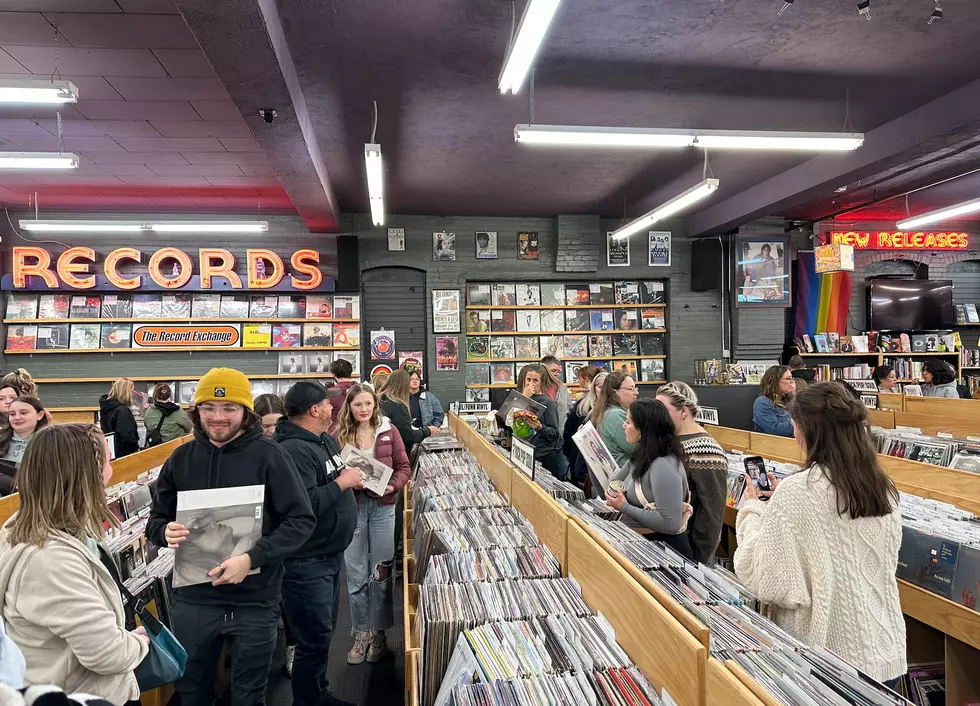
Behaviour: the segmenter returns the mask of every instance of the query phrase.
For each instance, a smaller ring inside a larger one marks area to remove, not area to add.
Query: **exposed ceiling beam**
[[[178,8],[246,122],[293,204],[312,232],[337,232],[340,221],[340,213],[323,156],[319,148],[300,82],[288,47],[275,0],[175,0]],[[267,122],[259,112],[265,109],[275,109],[276,116],[273,122]]]
[[[864,145],[854,152],[815,157],[745,190],[713,203],[684,219],[684,231],[691,236],[717,233],[734,228],[761,217],[777,214],[812,199],[825,197],[838,187],[883,171],[901,162],[916,158],[924,151],[934,151],[946,144],[953,144],[975,134],[980,123],[980,80],[976,80],[866,133]]]

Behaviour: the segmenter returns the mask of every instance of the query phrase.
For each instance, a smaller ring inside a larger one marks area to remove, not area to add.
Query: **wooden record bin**
[[[946,667],[946,703],[951,706],[980,701],[980,613],[898,578],[899,595],[906,620],[909,663],[944,662]],[[980,474],[878,454],[881,465],[901,491],[945,502],[980,515]],[[727,450],[737,450],[777,460],[798,462],[799,452],[791,453],[794,440],[751,432],[749,448],[740,443],[746,431],[708,426],[706,430]],[[969,423],[979,426],[977,419],[967,420],[964,416],[979,409],[971,400],[943,400],[905,396],[906,409],[911,408],[916,412],[894,411],[897,424],[904,414],[920,416],[929,415],[937,428]],[[727,508],[725,522],[728,527],[733,527],[736,514],[733,508]],[[933,413],[939,403],[946,412],[945,417]]]

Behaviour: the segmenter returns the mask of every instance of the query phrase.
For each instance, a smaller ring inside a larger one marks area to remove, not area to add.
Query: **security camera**
[[[273,123],[277,116],[277,111],[273,109],[260,109],[259,112],[263,119],[267,123]]]

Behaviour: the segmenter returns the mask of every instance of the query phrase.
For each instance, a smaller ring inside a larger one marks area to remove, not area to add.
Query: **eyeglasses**
[[[226,417],[234,416],[240,409],[239,405],[230,404],[220,405],[221,406],[205,403],[197,406],[198,411],[204,415],[213,416],[219,413],[223,416]]]

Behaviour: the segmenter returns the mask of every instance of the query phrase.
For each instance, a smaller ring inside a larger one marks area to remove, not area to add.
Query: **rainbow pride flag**
[[[837,272],[826,274],[816,274],[814,252],[797,252],[797,279],[795,335],[835,332],[839,334],[845,334],[852,286],[849,272]]]

